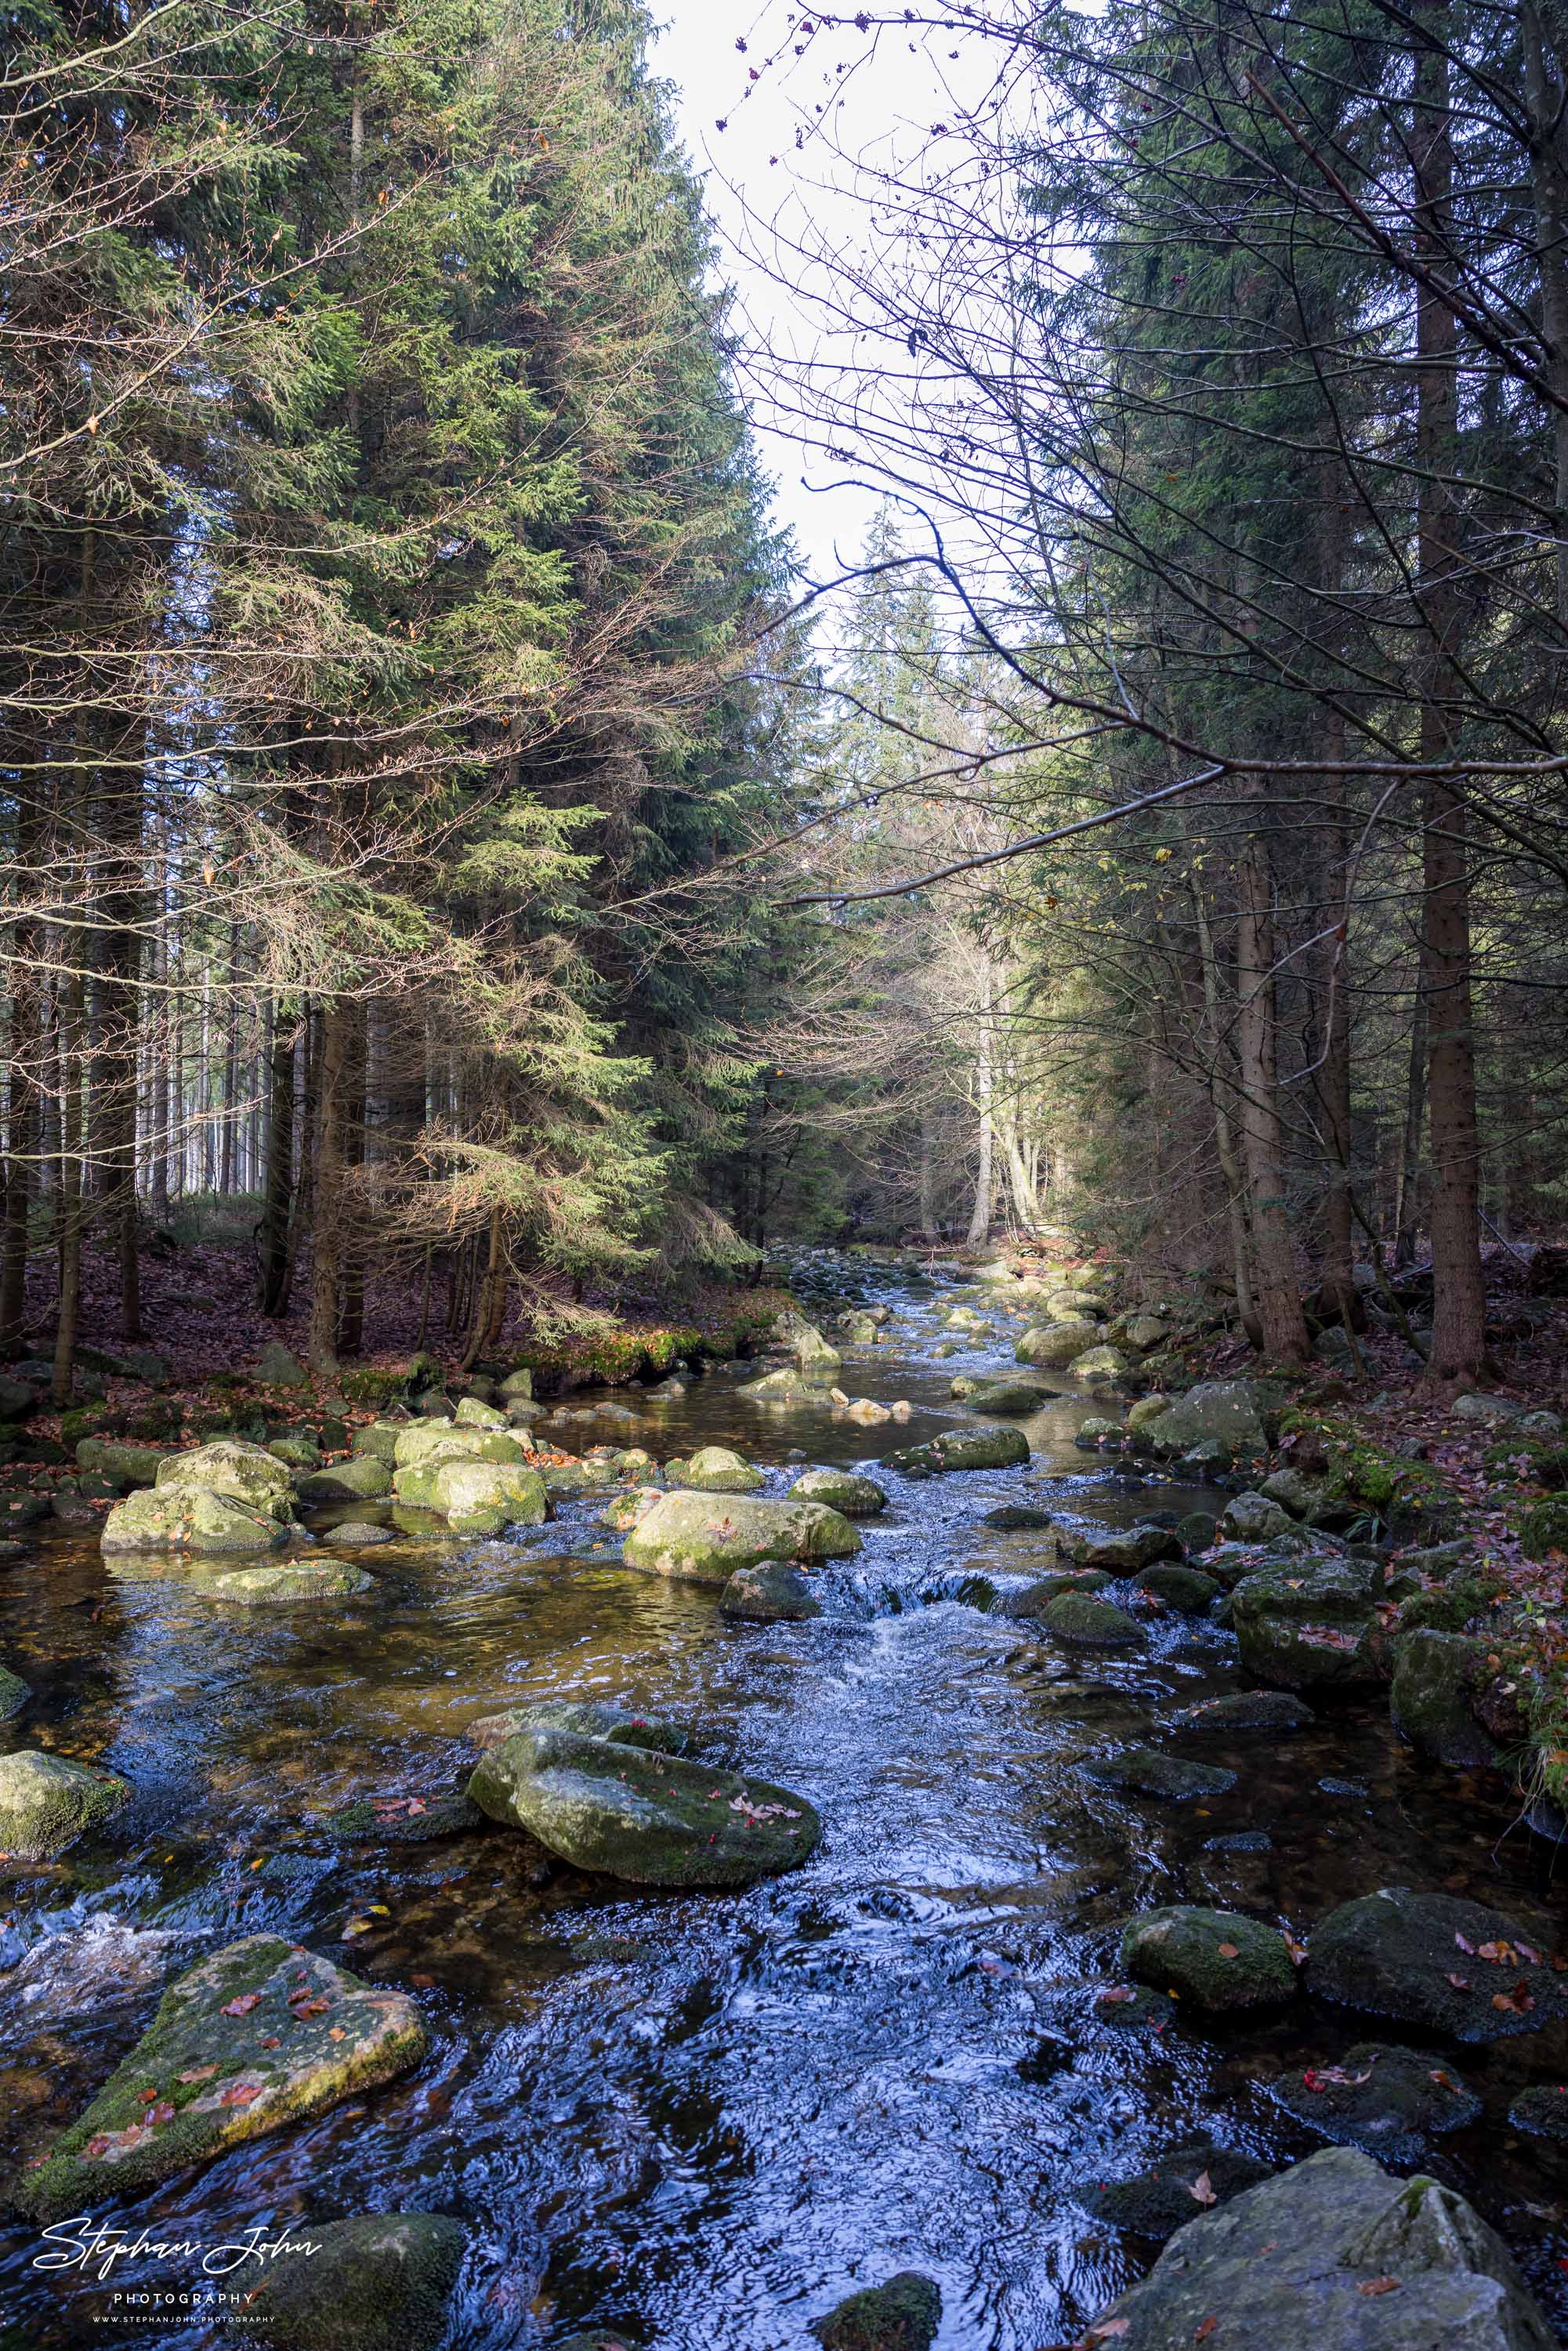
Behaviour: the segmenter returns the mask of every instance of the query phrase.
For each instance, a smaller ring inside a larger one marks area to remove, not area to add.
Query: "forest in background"
[[[102,1327],[134,1341],[147,1249],[212,1234],[241,1254],[264,1316],[297,1315],[316,1372],[397,1337],[478,1358],[509,1324],[557,1336],[604,1308],[759,1270],[779,1238],[967,1238],[1051,1224],[1164,1272],[1217,1272],[1244,1331],[1279,1363],[1381,1308],[1441,1382],[1477,1377],[1488,1355],[1482,1250],[1555,1226],[1563,1110],[1562,653],[1568,615],[1568,20],[1556,7],[1170,5],[1041,13],[1017,1],[823,15],[774,8],[735,43],[737,99],[771,77],[799,92],[798,184],[831,158],[864,194],[862,242],[757,225],[820,331],[809,365],[768,350],[737,316],[631,0],[438,0],[257,15],[174,0],[161,8],[21,11],[6,36],[1,327],[6,1065],[0,1343],[54,1351],[57,1401],[68,1401],[85,1280]],[[885,503],[853,576],[821,596],[770,526],[747,412]],[[984,68],[901,160],[870,159],[879,55],[914,42]]]

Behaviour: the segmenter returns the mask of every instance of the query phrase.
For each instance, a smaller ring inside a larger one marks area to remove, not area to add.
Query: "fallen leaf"
[[[1195,2332],[1194,2342],[1201,2342],[1207,2340],[1214,2334],[1218,2325],[1218,2315],[1212,2314],[1202,2319]]]
[[[215,2064],[208,2064],[185,2071],[177,2075],[176,2080],[183,2085],[189,2085],[211,2078],[218,2073],[219,2067]]]
[[[1357,2290],[1362,2296],[1368,2297],[1379,2296],[1399,2289],[1400,2282],[1393,2276],[1384,2275],[1361,2283]]]
[[[1454,1937],[1454,1942],[1460,1950],[1470,1956],[1476,1956],[1476,1947],[1471,1944],[1462,1933],[1456,1930]]]
[[[1449,1973],[1446,1979],[1455,1990],[1467,1991],[1470,1988],[1469,1980],[1456,1973]]]
[[[1226,1959],[1230,1959],[1239,1956],[1239,1947],[1228,1941],[1223,1941],[1218,1947],[1218,1955]]]
[[[227,2085],[219,2095],[219,2104],[225,2107],[246,2107],[261,2095],[263,2085],[236,2082]]]
[[[1188,2191],[1196,2202],[1204,2207],[1215,2206],[1218,2199],[1212,2185],[1209,2172],[1206,2169],[1189,2186]]]
[[[260,2003],[262,1995],[258,1992],[248,1992],[237,1996],[223,2007],[222,2013],[236,2017],[247,2014]]]
[[[170,2123],[176,2118],[176,2109],[172,2102],[161,2101],[149,2110],[147,2120],[152,2125],[161,2125]]]

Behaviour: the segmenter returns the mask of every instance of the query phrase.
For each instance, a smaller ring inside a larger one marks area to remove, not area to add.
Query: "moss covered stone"
[[[623,1552],[628,1564],[681,1577],[725,1584],[735,1570],[770,1559],[820,1560],[852,1556],[861,1548],[861,1539],[849,1520],[820,1502],[747,1497],[707,1497],[689,1491],[664,1494],[627,1537]]]
[[[75,1445],[76,1464],[82,1470],[118,1480],[122,1485],[151,1488],[155,1483],[160,1465],[167,1458],[167,1447],[89,1436]]]
[[[1071,1359],[1071,1369],[1075,1377],[1093,1379],[1117,1379],[1130,1368],[1130,1359],[1119,1347],[1107,1343],[1096,1343]]]
[[[1233,1587],[1232,1604],[1242,1667],[1253,1677],[1269,1685],[1294,1689],[1344,1688],[1367,1684],[1376,1679],[1375,1617],[1369,1575],[1364,1565],[1333,1557],[1287,1561],[1244,1577]]]
[[[300,1499],[311,1506],[350,1500],[375,1500],[389,1497],[392,1490],[392,1473],[384,1461],[369,1454],[356,1456],[313,1471],[302,1479],[298,1489]]]
[[[1085,2182],[1078,2190],[1079,2199],[1094,2218],[1139,2236],[1161,2240],[1170,2237],[1207,2205],[1220,2204],[1270,2177],[1270,2167],[1255,2158],[1218,2145],[1207,2137],[1194,2137],[1168,2149],[1152,2166],[1124,2180]]]
[[[287,1540],[288,1528],[274,1515],[225,1495],[201,1489],[160,1488],[141,1489],[112,1508],[105,1521],[99,1545],[105,1553],[173,1552],[216,1555],[266,1552]]]
[[[1097,1325],[1085,1318],[1036,1326],[1023,1332],[1015,1345],[1015,1360],[1043,1369],[1068,1369],[1076,1358],[1098,1343]]]
[[[1294,1519],[1279,1502],[1255,1491],[1245,1491],[1231,1498],[1219,1519],[1219,1532],[1223,1539],[1247,1543],[1263,1543],[1291,1530]]]
[[[1535,2030],[1568,2015],[1568,1980],[1552,1969],[1548,1953],[1513,1918],[1490,1907],[1451,1895],[1390,1887],[1342,1905],[1318,1924],[1309,1939],[1308,1985],[1313,1995],[1369,2015],[1387,2016],[1463,2043],[1482,2043]]]
[[[458,1428],[450,1422],[426,1420],[402,1426],[393,1443],[394,1469],[432,1467],[446,1460],[469,1459],[499,1463],[528,1462],[528,1448],[517,1436],[503,1429]]]
[[[851,1520],[873,1517],[884,1510],[888,1499],[885,1490],[867,1476],[831,1468],[812,1468],[803,1472],[789,1489],[791,1497],[823,1504]]]
[[[669,1755],[682,1755],[687,1744],[686,1733],[674,1722],[649,1715],[613,1699],[538,1699],[476,1720],[468,1726],[467,1736],[478,1747],[487,1750],[523,1730],[564,1730],[616,1744],[630,1745]]]
[[[1225,1737],[1234,1732],[1262,1731],[1278,1734],[1307,1727],[1317,1719],[1312,1709],[1291,1692],[1266,1690],[1231,1692],[1181,1710],[1171,1719],[1173,1728],[1187,1735]]]
[[[570,1731],[520,1731],[486,1752],[468,1783],[468,1794],[491,1818],[528,1831],[568,1863],[635,1884],[680,1887],[736,1886],[795,1867],[808,1856],[821,1835],[817,1814],[805,1799],[757,1779]]]
[[[538,1470],[521,1465],[467,1460],[447,1460],[436,1465],[433,1483],[434,1507],[445,1514],[454,1532],[491,1532],[490,1518],[497,1513],[500,1524],[541,1524],[549,1517],[549,1507],[545,1480]]]
[[[603,1525],[616,1532],[630,1532],[660,1499],[664,1489],[660,1486],[643,1485],[616,1495],[605,1504],[601,1515]]]
[[[0,1720],[8,1720],[21,1711],[29,1701],[32,1694],[26,1683],[6,1668],[0,1667]]]
[[[419,1844],[438,1841],[472,1831],[482,1824],[484,1817],[469,1799],[457,1793],[424,1798],[419,1796],[361,1800],[333,1812],[322,1823],[328,1834],[341,1843],[387,1844]]]
[[[1548,2139],[1559,2145],[1568,2146],[1568,2085],[1536,2085],[1519,2094],[1509,2109],[1508,2118],[1511,2127],[1525,2135]]]
[[[1010,1617],[1024,1619],[1042,1616],[1053,1602],[1064,1594],[1072,1593],[1093,1596],[1106,1589],[1113,1579],[1102,1571],[1071,1569],[1040,1577],[1008,1597],[1001,1613]]]
[[[1113,1575],[1130,1575],[1161,1560],[1179,1558],[1181,1545],[1173,1531],[1166,1528],[1145,1524],[1124,1529],[1116,1528],[1095,1529],[1073,1545],[1077,1556],[1083,1566],[1100,1569]]]
[[[1006,1426],[953,1429],[941,1432],[931,1441],[931,1449],[944,1471],[960,1471],[1001,1468],[1027,1462],[1030,1457],[1030,1444],[1019,1428]]]
[[[1051,1400],[1051,1392],[1033,1382],[1015,1379],[974,1383],[966,1399],[975,1411],[1005,1416],[1026,1416],[1038,1411]]]
[[[732,1449],[715,1445],[699,1448],[683,1461],[671,1461],[665,1468],[672,1483],[679,1487],[702,1491],[737,1494],[755,1493],[766,1484],[766,1475]]]
[[[302,1430],[287,1432],[281,1437],[269,1440],[266,1448],[273,1457],[292,1470],[308,1472],[319,1468],[321,1458],[320,1449],[313,1437]]]
[[[82,1835],[113,1817],[130,1799],[129,1784],[113,1773],[87,1766],[71,1759],[36,1750],[24,1750],[0,1758],[0,1851],[24,1860],[49,1859],[65,1851]]]
[[[155,1484],[158,1492],[200,1492],[229,1498],[287,1525],[295,1516],[293,1479],[287,1467],[260,1445],[219,1439],[183,1453],[167,1456],[159,1465]]]
[[[375,1589],[375,1578],[346,1562],[297,1561],[230,1571],[204,1577],[195,1588],[203,1597],[243,1606],[284,1605],[329,1602],[358,1596]]]
[[[1148,1746],[1134,1746],[1107,1757],[1094,1759],[1084,1766],[1085,1776],[1103,1788],[1180,1802],[1225,1794],[1237,1784],[1237,1774],[1229,1770],[1191,1762]]]
[[[1568,1500],[1554,1498],[1538,1502],[1526,1510],[1520,1522],[1520,1543],[1525,1557],[1536,1561],[1545,1560],[1552,1552],[1568,1554]]]
[[[811,2322],[810,2329],[826,2351],[927,2351],[940,2325],[942,2304],[937,2284],[916,2273],[904,2272],[879,2285],[850,2295],[827,2314]]]
[[[1280,1933],[1241,1915],[1186,1904],[1155,1909],[1133,1920],[1123,1933],[1120,1953],[1122,1968],[1135,1979],[1209,2011],[1222,2012],[1281,2005],[1295,1996],[1295,1970],[1288,1947]]]
[[[350,1520],[339,1522],[324,1531],[322,1540],[329,1544],[349,1548],[376,1546],[396,1540],[392,1528],[372,1521]]]
[[[379,1420],[353,1430],[350,1442],[354,1455],[377,1459],[391,1468],[395,1465],[395,1450],[398,1438],[408,1423]]]
[[[455,1416],[455,1426],[505,1430],[509,1424],[506,1410],[472,1395],[463,1397],[458,1403]]]
[[[1470,1708],[1469,1696],[1486,1677],[1484,1645],[1459,1635],[1422,1628],[1397,1640],[1389,1709],[1396,1729],[1421,1755],[1456,1769],[1490,1765],[1498,1759],[1496,1744]]]
[[[434,2351],[446,2329],[446,2306],[458,2277],[467,2235],[461,2223],[445,2216],[417,2211],[298,2225],[298,2239],[315,2250],[276,2256],[247,2297],[246,2320],[263,2340],[291,2351]]]
[[[1133,1618],[1112,1603],[1078,1590],[1062,1593],[1045,1606],[1041,1618],[1044,1629],[1054,1638],[1072,1646],[1107,1646],[1133,1645],[1144,1639],[1142,1630]]]
[[[1101,2317],[1098,2329],[1124,2351],[1165,2351],[1214,2338],[1215,2351],[1264,2345],[1271,2351],[1552,2351],[1553,2333],[1531,2302],[1502,2242],[1462,2198],[1427,2177],[1405,2180],[1384,2172],[1365,2153],[1331,2147],[1189,2221],[1171,2241],[1151,2271]]]
[[[420,2060],[427,2039],[413,2001],[394,1990],[369,1985],[319,1956],[275,1936],[256,1936],[227,1945],[180,1978],[163,1995],[151,2028],[83,2114],[12,2187],[13,2202],[41,2221],[89,2208],[110,2197],[125,2198],[286,2124],[324,2112],[350,2095],[387,2081]]]
[[[728,1616],[763,1622],[808,1621],[823,1613],[805,1577],[792,1563],[768,1560],[756,1565],[737,1569],[726,1582],[718,1602],[721,1613]]]
[[[1203,1614],[1222,1591],[1218,1582],[1199,1570],[1176,1562],[1161,1562],[1145,1568],[1137,1577],[1138,1587],[1178,1613]]]
[[[1336,2061],[1282,2074],[1270,2085],[1274,2097],[1289,2113],[1336,2144],[1356,2146],[1389,2162],[1418,2162],[1428,2138],[1467,2126],[1481,2116],[1481,2101],[1464,2081],[1428,2053],[1374,2043],[1355,2043]]]

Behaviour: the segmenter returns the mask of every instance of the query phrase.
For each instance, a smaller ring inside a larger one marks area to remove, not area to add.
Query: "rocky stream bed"
[[[954,1377],[1017,1379],[1019,1321],[943,1280],[823,1258],[800,1270],[824,1326],[845,1306],[888,1312],[844,1338],[844,1388],[905,1417],[753,1394],[755,1363],[653,1391],[578,1395],[538,1427],[580,1453],[601,1439],[668,1461],[721,1445],[762,1473],[706,1493],[732,1541],[810,1464],[870,1477],[887,1499],[808,1479],[790,1564],[758,1546],[732,1584],[692,1576],[690,1499],[535,1493],[511,1467],[505,1535],[441,1532],[368,1493],[313,1510],[314,1543],[257,1566],[30,1531],[0,1572],[0,1656],[21,1683],[0,1756],[47,1753],[38,1813],[79,1802],[83,1832],[0,1858],[0,2155],[10,2179],[0,2285],[3,2351],[58,2351],[115,2333],[190,2350],[243,2339],[228,2305],[110,2300],[252,2289],[260,2340],[349,2351],[626,2346],[640,2351],[1036,2351],[1072,2342],[1325,2351],[1449,2343],[1524,2351],[1568,2337],[1568,1974],[1557,1967],[1563,1882],[1502,1779],[1417,1758],[1354,1667],[1367,1627],[1354,1561],[1273,1563],[1279,1593],[1225,1604],[1223,1554],[1184,1555],[1176,1522],[1233,1495],[1075,1444],[1084,1421],[1123,1417],[1081,1368],[1030,1373],[1055,1394],[979,1408],[952,1395]],[[251,2262],[214,2279],[189,2253],[40,2267],[41,2231],[88,2211],[131,2236],[209,2247],[311,2238],[326,2260]],[[497,1485],[404,1450],[459,1524]],[[1301,1623],[1336,1667],[1304,1689],[1276,1664]]]

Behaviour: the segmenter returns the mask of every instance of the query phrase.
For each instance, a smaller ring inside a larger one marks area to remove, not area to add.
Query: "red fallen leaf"
[[[1230,1959],[1239,1956],[1239,1947],[1228,1941],[1223,1941],[1218,1947],[1218,1955],[1226,1959]]]
[[[1308,2068],[1302,2077],[1304,2086],[1314,2093],[1322,2091],[1333,2086],[1357,2086],[1371,2079],[1371,2070],[1353,2074],[1342,2067],[1333,2066],[1322,2068]]]
[[[1398,2290],[1400,2282],[1395,2277],[1385,2275],[1359,2284],[1357,2291],[1364,2297],[1380,2296],[1393,2291]]]
[[[1511,1993],[1499,1992],[1492,1995],[1492,2006],[1501,2011],[1521,2014],[1528,2013],[1536,2003],[1521,1980]]]
[[[228,2085],[220,2094],[219,2104],[226,2107],[246,2107],[261,2095],[262,2085],[237,2082]]]
[[[1429,2074],[1429,2078],[1441,2087],[1450,2091],[1457,2091],[1458,2086],[1448,2074],[1440,2069],[1432,2069]]]
[[[279,2037],[276,2035],[267,2035],[261,2040],[259,2046],[264,2049],[275,2049],[281,2045]]]
[[[167,2124],[176,2119],[176,2107],[169,2101],[161,2101],[150,2109],[147,2119],[151,2125]]]
[[[1462,1933],[1456,1930],[1454,1937],[1454,1942],[1460,1950],[1470,1956],[1476,1956],[1476,1949]]]
[[[1450,1985],[1457,1990],[1467,1991],[1470,1988],[1469,1980],[1456,1973],[1450,1973],[1446,1977]]]
[[[407,1809],[410,1816],[423,1814],[427,1809],[424,1800],[416,1797],[410,1799]]]
[[[328,1998],[319,1995],[302,1997],[297,1992],[289,1996],[288,2006],[295,2018],[301,2020],[324,2013],[329,2010],[331,2003]]]
[[[237,2017],[246,2015],[260,2003],[262,1994],[254,1991],[239,1995],[223,2007],[222,2013]]]
[[[1218,2325],[1218,2315],[1212,2314],[1202,2319],[1195,2332],[1194,2342],[1203,2342],[1214,2334]]]
[[[434,1978],[427,1973],[414,1973],[410,1976],[409,1980],[413,1987],[421,1989],[433,1988]]]
[[[1196,2202],[1204,2207],[1215,2206],[1218,2199],[1212,2185],[1209,2172],[1206,2169],[1188,2186],[1188,2192]]]
[[[150,2104],[158,2098],[159,2094],[154,2087],[144,2088],[139,2095],[142,2104]]]
[[[218,2073],[219,2067],[215,2064],[206,2064],[182,2073],[175,2077],[181,2085],[189,2085],[211,2078]]]
[[[1491,1963],[1508,1965],[1513,1964],[1513,1954],[1512,1946],[1505,1940],[1487,1942],[1477,1948],[1476,1955]]]
[[[334,2042],[340,2041],[345,2037],[344,2028],[335,2026],[329,2029],[329,2038]]]
[[[1100,2005],[1122,2003],[1133,2000],[1135,1994],[1131,1987],[1116,1986],[1105,1989],[1098,1995]]]

